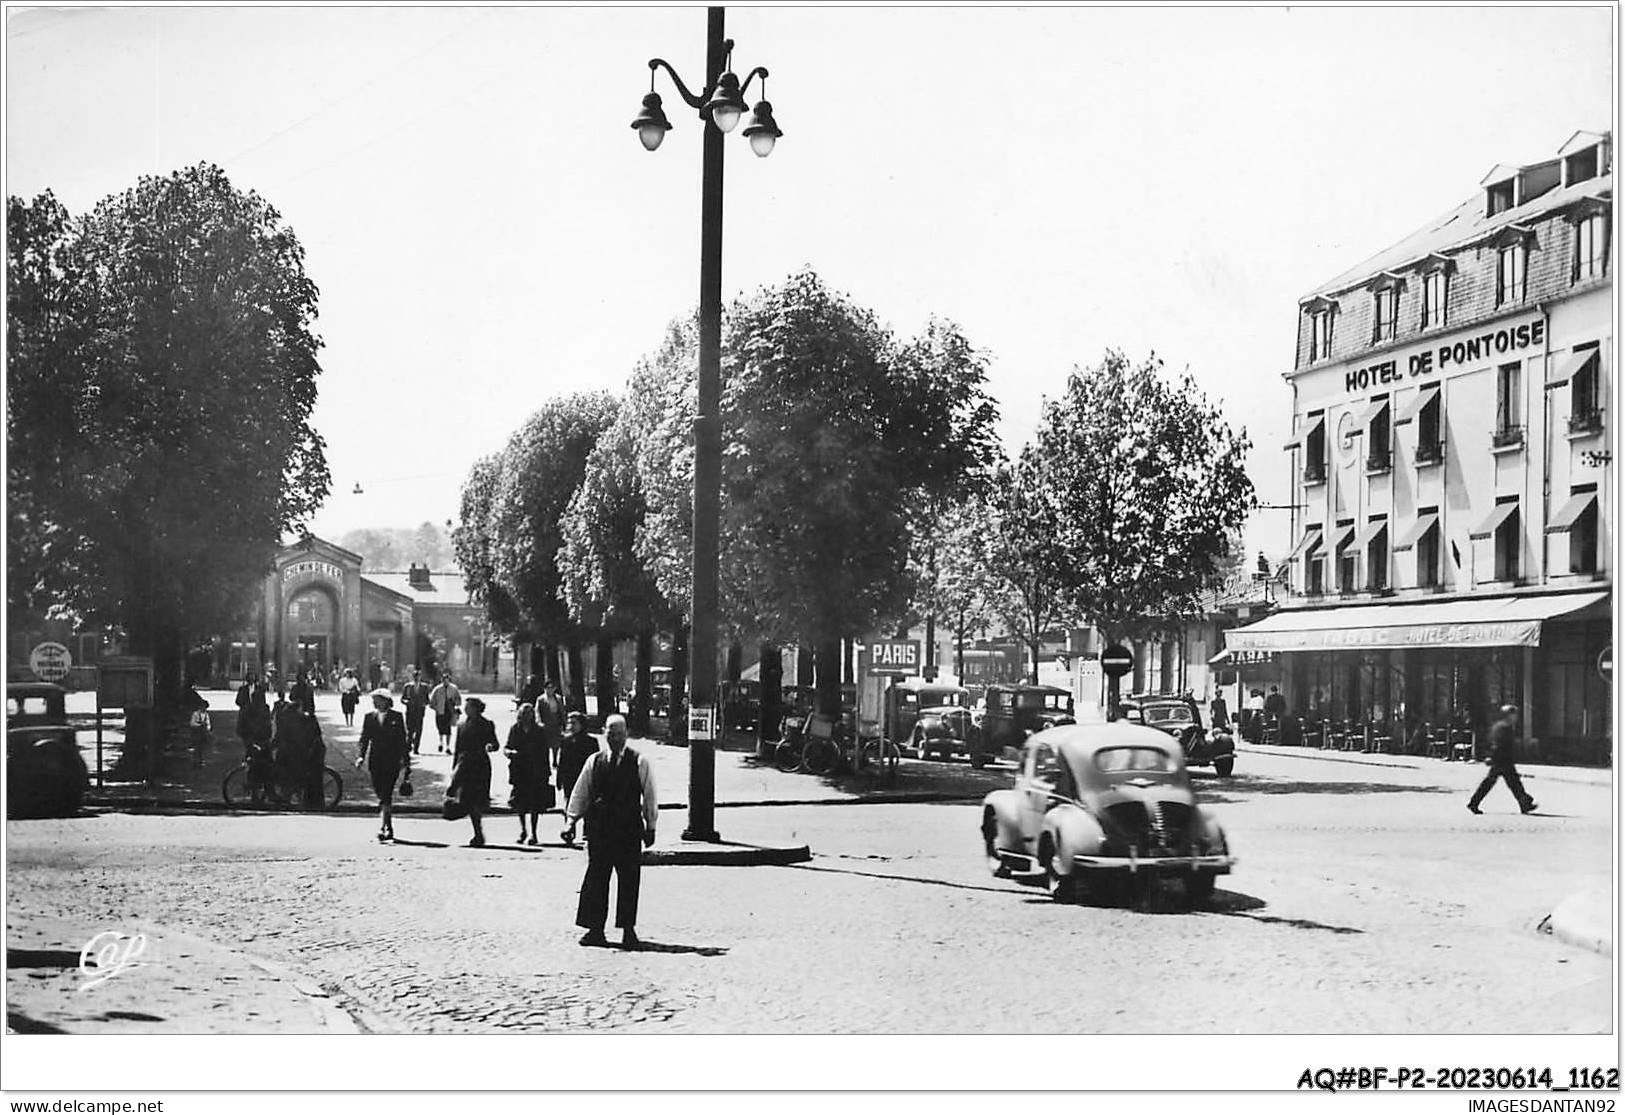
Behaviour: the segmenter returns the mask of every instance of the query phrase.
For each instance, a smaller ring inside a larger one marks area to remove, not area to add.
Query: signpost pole
[[[103,739],[103,707],[101,697],[100,683],[98,679],[97,691],[96,718],[96,774],[98,791],[104,788]]]

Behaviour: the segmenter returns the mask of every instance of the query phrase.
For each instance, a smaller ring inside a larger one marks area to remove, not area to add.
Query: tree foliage
[[[997,470],[983,512],[985,517],[984,552],[990,584],[991,607],[1029,650],[1030,679],[1036,683],[1039,647],[1044,634],[1073,616],[1067,593],[1072,584],[1070,555],[1059,541],[1062,524],[1058,506],[1033,446],[1026,447],[1014,465]]]
[[[1186,374],[1170,379],[1155,355],[1136,367],[1120,352],[1112,351],[1094,368],[1073,372],[1060,398],[1047,402],[1032,451],[1024,457],[1036,481],[1052,546],[1066,557],[1060,569],[1070,610],[1114,639],[1193,608],[1200,593],[1221,577],[1233,538],[1257,500],[1243,463],[1250,444],[1245,431],[1234,432]]]
[[[562,519],[585,475],[587,460],[596,444],[615,420],[617,405],[613,395],[601,392],[575,394],[550,400],[513,435],[503,453],[488,511],[489,551],[495,583],[511,598],[532,633],[552,642],[573,633],[573,622],[564,601],[559,560],[565,539]]]
[[[871,313],[830,289],[813,273],[804,272],[732,309],[724,353],[725,523],[754,625],[777,641],[792,633],[813,646],[863,634],[907,605],[911,516],[921,504],[959,493],[992,456],[994,406],[983,390],[984,373],[953,325],[935,322],[920,340],[899,347]]]
[[[36,607],[43,598],[127,631],[134,649],[158,654],[161,675],[187,636],[225,630],[241,622],[280,539],[297,528],[322,503],[330,486],[323,441],[308,421],[317,396],[319,338],[312,332],[318,291],[304,272],[304,250],[278,213],[258,195],[235,190],[219,168],[205,164],[141,182],[74,219],[52,198],[8,201],[8,416],[11,604]]]
[[[452,534],[453,550],[471,600],[484,605],[487,618],[497,630],[507,634],[519,633],[524,622],[516,602],[498,578],[494,548],[492,509],[504,460],[502,452],[478,459],[473,465],[461,493],[459,521]]]

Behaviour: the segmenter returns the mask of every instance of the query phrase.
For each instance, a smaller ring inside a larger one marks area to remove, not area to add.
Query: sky
[[[769,158],[757,159],[737,132],[726,139],[723,298],[733,300],[809,267],[907,338],[934,316],[953,319],[986,355],[1007,449],[1017,451],[1071,370],[1096,364],[1109,348],[1185,370],[1254,444],[1248,467],[1265,504],[1290,502],[1285,454],[1298,299],[1473,194],[1492,165],[1549,159],[1574,131],[1613,128],[1612,7],[1293,7],[753,7],[728,10],[736,71],[768,67],[767,94],[784,135]],[[334,491],[310,527],[331,540],[353,529],[453,522],[467,472],[549,397],[586,389],[614,389],[698,296],[701,126],[662,73],[656,82],[674,127],[657,153],[644,152],[629,125],[649,87],[648,59],[666,57],[692,87],[703,79],[706,20],[702,7],[100,7],[8,8],[4,170],[8,194],[29,198],[49,189],[75,214],[139,180],[207,160],[272,203],[299,238],[319,294],[322,377],[314,423],[326,441]],[[1289,550],[1287,511],[1262,509],[1248,526],[1247,550]]]

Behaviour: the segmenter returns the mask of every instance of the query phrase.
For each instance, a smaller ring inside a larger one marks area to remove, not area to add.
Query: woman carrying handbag
[[[539,844],[538,826],[540,815],[555,807],[555,797],[551,779],[552,772],[546,731],[537,721],[533,704],[526,703],[519,706],[517,722],[510,729],[504,750],[509,762],[510,805],[521,821],[519,843],[534,846]]]
[[[380,828],[377,838],[381,843],[394,840],[392,817],[393,796],[398,781],[402,781],[401,790],[403,796],[410,796],[410,783],[403,780],[410,774],[409,757],[405,727],[401,714],[393,709],[393,699],[386,690],[380,689],[370,694],[375,710],[364,716],[356,767],[367,766],[374,791],[379,800]]]

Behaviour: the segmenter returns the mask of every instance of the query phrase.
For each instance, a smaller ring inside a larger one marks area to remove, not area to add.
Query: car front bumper
[[[1107,872],[1118,871],[1134,874],[1174,875],[1204,872],[1227,875],[1236,861],[1235,857],[1226,855],[1178,856],[1139,856],[1132,854],[1128,856],[1073,856],[1073,868],[1093,872]]]

